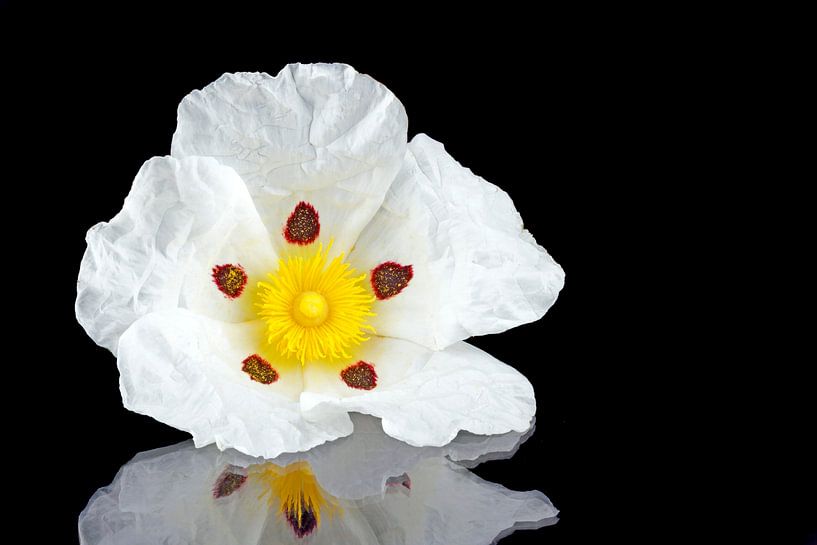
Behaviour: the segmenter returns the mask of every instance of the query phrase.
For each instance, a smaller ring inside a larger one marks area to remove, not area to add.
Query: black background
[[[26,267],[20,301],[21,336],[34,351],[12,368],[22,376],[8,397],[36,396],[11,410],[22,428],[23,458],[38,469],[22,473],[19,489],[32,496],[27,515],[49,514],[38,529],[57,543],[75,543],[77,516],[95,489],[108,483],[135,453],[184,440],[188,435],[122,408],[114,357],[87,337],[74,318],[75,283],[87,228],[118,213],[138,167],[151,156],[168,154],[179,100],[227,71],[277,71],[288,62],[345,62],[385,84],[405,104],[410,136],[423,132],[443,143],[454,158],[510,194],[530,231],[566,270],[566,285],[554,307],[537,323],[469,341],[525,373],[535,388],[538,404],[536,433],[511,460],[486,463],[476,473],[516,490],[541,489],[561,511],[558,525],[514,534],[501,543],[666,542],[687,534],[696,542],[728,542],[743,530],[758,538],[760,521],[771,521],[775,542],[803,544],[817,542],[817,481],[814,477],[813,420],[800,423],[804,406],[793,406],[771,440],[783,457],[747,461],[768,443],[758,435],[773,419],[757,413],[777,404],[773,386],[749,387],[739,355],[708,343],[727,335],[724,314],[705,303],[694,284],[713,275],[707,250],[692,233],[718,205],[711,174],[723,175],[725,168],[702,170],[702,161],[725,151],[725,101],[735,96],[716,88],[735,56],[693,50],[701,35],[689,30],[664,43],[669,20],[659,17],[648,28],[633,22],[629,13],[595,11],[522,13],[471,23],[443,19],[435,12],[384,14],[375,22],[344,12],[323,12],[314,7],[266,15],[201,11],[173,20],[160,10],[106,13],[91,10],[3,7],[4,103],[14,128],[8,131],[6,201],[11,214],[24,213],[9,230]],[[812,408],[813,390],[802,381],[795,399]],[[746,409],[730,397],[735,391],[753,396]],[[718,240],[720,254],[738,234],[733,230]],[[771,482],[788,485],[764,496],[759,488]],[[702,124],[702,106],[718,112]],[[720,326],[714,331],[703,324],[714,315]]]

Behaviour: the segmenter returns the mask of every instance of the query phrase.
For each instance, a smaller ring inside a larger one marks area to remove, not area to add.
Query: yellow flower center
[[[324,250],[321,244],[315,253],[308,257],[292,256],[285,260],[281,259],[277,271],[268,275],[271,282],[260,282],[256,304],[259,316],[267,323],[267,342],[275,347],[282,357],[296,357],[302,364],[306,361],[322,361],[351,358],[349,349],[368,339],[364,333],[375,331],[365,320],[370,316],[374,316],[370,309],[375,299],[365,288],[363,282],[367,274],[356,275],[356,271],[343,260],[343,253],[327,264],[331,244]]]
[[[319,293],[314,291],[305,291],[297,296],[294,301],[293,308],[293,316],[296,322],[305,327],[310,327],[319,325],[325,321],[328,315],[328,305],[325,297]]]
[[[273,464],[261,464],[250,469],[250,475],[262,483],[263,491],[259,499],[268,495],[268,502],[272,505],[276,504],[281,514],[285,516],[295,529],[299,537],[309,533],[320,525],[322,514],[342,514],[340,507],[335,499],[320,487],[308,463],[303,460],[284,467]]]

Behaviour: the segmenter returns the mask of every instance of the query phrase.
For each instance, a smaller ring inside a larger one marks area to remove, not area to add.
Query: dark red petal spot
[[[403,487],[411,491],[411,479],[407,473],[403,473],[402,475],[395,477],[390,477],[387,479],[386,486],[389,487]]]
[[[297,538],[301,539],[312,533],[317,527],[317,520],[312,509],[308,507],[302,507],[300,510],[300,522],[298,510],[294,509],[291,510],[287,509],[284,510],[285,515],[288,522],[292,528]]]
[[[247,274],[241,265],[226,264],[214,266],[212,270],[212,277],[217,287],[227,297],[231,299],[235,299],[240,296],[243,292],[248,280]]]
[[[239,489],[247,480],[247,475],[236,473],[234,468],[229,467],[223,471],[217,479],[213,487],[213,496],[216,498],[220,498],[229,496]]]
[[[315,208],[310,204],[304,201],[300,201],[297,205],[287,220],[283,233],[286,240],[290,243],[301,245],[306,245],[315,241],[319,235],[320,231],[319,215]]]
[[[256,354],[254,354],[243,360],[242,371],[246,372],[252,380],[265,384],[271,384],[278,380],[279,376],[277,372],[270,363]]]
[[[360,361],[340,371],[340,375],[343,381],[351,388],[366,390],[370,390],[376,387],[378,378],[374,368],[371,364]]]
[[[375,294],[378,299],[382,300],[390,298],[400,293],[409,283],[413,276],[413,269],[412,265],[403,266],[395,262],[389,261],[381,264],[374,268],[371,272],[371,284]]]

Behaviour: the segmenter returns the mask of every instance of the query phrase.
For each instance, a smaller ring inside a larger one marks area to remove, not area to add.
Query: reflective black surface
[[[198,449],[189,441],[139,454],[120,469],[113,483],[96,492],[80,517],[80,534],[83,545],[117,544],[140,545],[169,542],[195,543],[203,545],[286,543],[398,545],[459,545],[489,544],[518,530],[531,530],[556,524],[558,509],[539,491],[517,492],[481,479],[466,469],[487,461],[511,457],[530,433],[511,433],[487,438],[463,433],[445,447],[414,448],[382,432],[379,419],[354,414],[355,434],[299,454],[287,454],[268,460],[251,458],[234,451],[221,451],[213,445]]]

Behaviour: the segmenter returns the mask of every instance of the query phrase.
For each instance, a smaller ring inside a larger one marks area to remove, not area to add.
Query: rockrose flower
[[[540,318],[554,301],[563,284],[563,271],[526,230],[508,195],[455,162],[438,142],[420,134],[407,143],[407,119],[402,105],[384,86],[344,64],[287,65],[276,77],[255,73],[228,74],[182,99],[170,156],[150,158],[141,168],[119,215],[90,229],[78,279],[77,318],[90,336],[117,356],[124,406],[191,433],[198,447],[211,443],[266,457],[305,449],[352,433],[351,410],[381,417],[385,433],[414,445],[443,445],[463,429],[485,435],[527,429],[536,410],[532,387],[521,374],[461,340],[470,336],[494,333]]]
[[[460,445],[460,436],[447,448],[415,448],[385,436],[374,418],[355,415],[355,424],[361,425],[352,436],[318,447],[305,455],[287,456],[262,462],[211,446],[197,450],[189,441],[138,455],[120,470],[113,483],[94,494],[79,519],[81,545],[183,543],[210,545],[298,544],[423,545],[486,545],[518,528],[536,528],[555,523],[558,511],[541,491],[517,492],[479,478],[455,461],[461,450],[487,457],[493,448],[506,449],[508,443],[525,439],[520,435]]]

